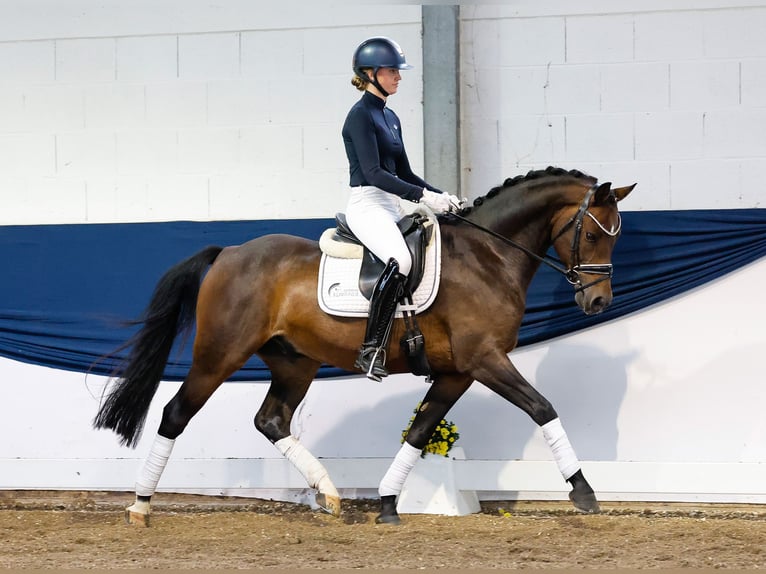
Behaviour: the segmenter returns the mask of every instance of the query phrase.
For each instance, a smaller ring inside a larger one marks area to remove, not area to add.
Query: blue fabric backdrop
[[[121,323],[140,315],[161,275],[171,266],[207,245],[233,245],[267,233],[289,233],[315,239],[333,222],[329,219],[252,221],[20,226],[0,226],[0,259],[4,274],[0,286],[0,355],[11,359],[61,369],[109,375],[117,359],[105,357],[135,332]],[[653,211],[623,213],[623,232],[614,254],[613,307],[597,317],[587,317],[574,305],[572,288],[559,274],[543,265],[533,280],[528,296],[528,308],[520,334],[520,346],[553,338],[637,311],[737,269],[766,255],[766,209]],[[190,365],[190,345],[173,353],[165,379],[182,380]],[[268,380],[270,376],[264,364],[255,357],[229,380]],[[347,373],[329,365],[321,368],[319,377],[339,376]]]

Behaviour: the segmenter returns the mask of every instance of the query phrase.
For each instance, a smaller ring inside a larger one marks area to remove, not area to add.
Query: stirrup
[[[360,351],[359,355],[354,364],[354,367],[359,369],[364,372],[367,378],[377,382],[381,382],[382,378],[390,375],[385,368],[385,350],[381,347],[363,347]]]

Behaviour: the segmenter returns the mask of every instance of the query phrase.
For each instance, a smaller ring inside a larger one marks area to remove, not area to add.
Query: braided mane
[[[469,206],[460,210],[459,214],[464,216],[471,212],[474,208],[480,206],[489,198],[495,197],[499,193],[522,183],[548,176],[568,176],[587,181],[589,184],[593,184],[598,180],[576,169],[568,170],[554,166],[550,166],[542,170],[532,170],[525,174],[506,179],[501,186],[496,186],[490,189],[486,195],[478,197],[473,201],[473,206]]]

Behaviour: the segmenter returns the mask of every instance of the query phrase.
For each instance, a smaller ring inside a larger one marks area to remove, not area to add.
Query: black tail
[[[202,276],[224,248],[209,246],[193,256],[177,264],[165,273],[156,286],[149,305],[136,323],[144,326],[119,350],[130,348],[129,356],[115,370],[113,377],[117,379],[94,420],[94,428],[110,428],[122,437],[121,444],[135,447],[140,438],[151,401],[157,389],[175,339],[179,335],[190,331],[195,319],[195,310]]]

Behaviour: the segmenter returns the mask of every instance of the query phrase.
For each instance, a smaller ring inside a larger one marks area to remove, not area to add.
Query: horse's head
[[[555,219],[552,231],[552,243],[559,257],[566,267],[566,278],[575,288],[575,300],[579,307],[588,315],[598,314],[608,308],[612,301],[612,291],[611,287],[612,267],[611,259],[614,246],[621,230],[621,220],[617,204],[629,194],[636,185],[612,189],[610,182],[599,184],[595,184],[588,189],[579,205],[571,205],[561,210]]]

